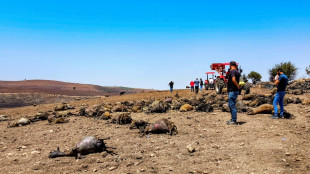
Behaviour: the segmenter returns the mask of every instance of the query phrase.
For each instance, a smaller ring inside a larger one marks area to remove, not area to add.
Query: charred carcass
[[[98,139],[94,137],[90,136],[87,136],[78,143],[74,149],[73,149],[69,152],[62,152],[59,150],[59,146],[57,149],[50,153],[49,158],[66,157],[66,156],[78,158],[81,158],[81,155],[86,155],[92,153],[99,153],[105,151],[109,153],[113,153],[112,151],[106,150],[110,147],[106,147],[105,143],[103,141],[107,139]]]
[[[146,128],[141,130],[142,136],[146,134],[152,133],[156,134],[165,133],[171,135],[176,135],[178,133],[177,128],[173,122],[168,120],[164,118],[157,121],[153,124],[151,124],[145,127]]]

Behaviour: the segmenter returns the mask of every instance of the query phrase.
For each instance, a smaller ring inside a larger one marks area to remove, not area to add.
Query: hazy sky
[[[85,1],[73,0],[17,1],[1,1],[0,10],[0,80],[46,79],[95,84],[106,86],[124,86],[145,88],[162,89],[168,88],[169,81],[173,80],[177,88],[183,88],[195,77],[205,77],[204,73],[210,70],[210,64],[218,62],[228,62],[232,60],[239,62],[246,73],[253,70],[263,74],[263,81],[268,79],[267,70],[277,63],[284,61],[292,61],[299,69],[299,76],[305,76],[305,67],[310,64],[310,1],[260,0],[254,1],[229,1],[135,0]]]

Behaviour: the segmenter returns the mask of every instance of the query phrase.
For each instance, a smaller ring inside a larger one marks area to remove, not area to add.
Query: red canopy
[[[210,66],[212,70],[216,70],[220,69],[220,66],[222,69],[226,68],[224,67],[231,64],[229,63],[214,63]],[[237,64],[238,66],[238,63]]]
[[[215,72],[207,72],[204,74],[215,74]]]

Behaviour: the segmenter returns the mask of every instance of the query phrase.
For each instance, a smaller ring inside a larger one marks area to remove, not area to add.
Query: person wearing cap
[[[196,78],[195,82],[194,80],[195,89],[195,93],[198,94],[199,88],[199,83],[200,83],[198,78]]]
[[[277,92],[274,99],[273,103],[274,109],[274,116],[269,117],[273,119],[283,118],[284,110],[284,106],[283,102],[285,94],[286,94],[285,92],[288,82],[288,77],[286,76],[281,68],[280,68],[278,69],[277,70],[277,75],[274,80],[275,84],[277,88]],[[280,106],[280,114],[278,117],[278,103]]]
[[[229,106],[231,114],[231,120],[226,122],[229,125],[236,125],[237,123],[237,116],[236,101],[239,94],[239,90],[242,88],[239,85],[240,77],[240,73],[237,68],[237,65],[235,61],[231,61],[230,64],[230,72],[228,76],[228,81],[227,88],[229,96]]]

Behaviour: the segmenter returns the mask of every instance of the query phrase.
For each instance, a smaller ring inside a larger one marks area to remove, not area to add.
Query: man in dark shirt
[[[280,67],[277,71],[277,75],[274,80],[277,87],[277,92],[274,99],[273,103],[274,109],[274,116],[271,116],[272,120],[273,119],[283,118],[284,108],[283,100],[285,95],[285,91],[288,83],[288,77],[284,74],[282,69]],[[280,116],[278,116],[278,103],[280,106]]]
[[[195,81],[194,80],[195,90],[196,94],[198,94],[199,88],[199,83],[200,83],[197,77]]]
[[[201,93],[203,90],[203,83],[204,85],[202,78],[200,78],[200,87]]]
[[[170,92],[172,93],[173,91],[174,82],[172,80],[169,84],[170,88]]]
[[[233,62],[230,62],[230,72],[228,76],[228,81],[227,88],[229,96],[229,106],[231,114],[231,120],[226,123],[229,125],[236,125],[237,123],[237,110],[235,104],[236,106],[236,101],[239,94],[239,90],[242,88],[239,85],[240,78],[240,74],[238,70],[237,69],[237,65],[235,61],[231,61]]]

